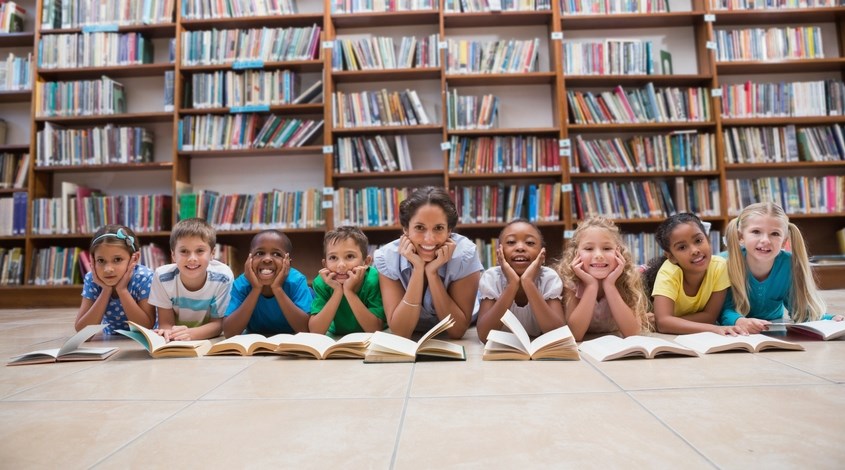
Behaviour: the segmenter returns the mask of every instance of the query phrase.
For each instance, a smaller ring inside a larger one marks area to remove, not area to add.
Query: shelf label
[[[333,208],[333,202],[331,201],[322,201],[322,206],[321,204],[322,209],[329,209]]]
[[[571,148],[565,147],[567,148],[560,148],[559,153],[560,156],[565,157],[571,157]]]
[[[564,193],[572,192],[573,190],[573,186],[571,183],[561,184],[561,191]]]
[[[118,24],[98,24],[96,25],[88,25],[83,27],[82,30],[83,33],[112,32],[118,32],[119,28]]]
[[[574,237],[574,231],[572,230],[565,230],[563,234],[563,237],[566,239],[570,239]]]
[[[554,40],[563,40],[563,32],[557,31],[551,33],[551,39]]]
[[[322,44],[322,48],[325,49],[333,49],[333,46],[334,42],[332,41],[323,41]]]
[[[270,112],[270,106],[265,104],[263,105],[252,105],[238,106],[230,107],[230,113],[245,113]]]
[[[442,151],[446,151],[451,150],[452,147],[450,142],[442,142],[440,145],[440,147]]]
[[[438,45],[439,49],[444,50],[448,49],[448,41],[444,41],[439,41]]]
[[[251,69],[260,69],[264,68],[263,60],[259,59],[243,59],[239,60],[235,60],[232,65],[232,68],[236,70]]]
[[[571,140],[567,138],[563,138],[565,139],[559,139],[559,147],[564,148],[569,148],[571,145]]]
[[[330,196],[334,194],[334,190],[333,187],[324,187],[322,190],[322,194],[325,196]]]
[[[706,48],[708,49],[715,50],[717,49],[717,45],[715,41],[707,41],[706,44]]]
[[[704,21],[710,23],[712,23],[716,21],[716,17],[715,14],[709,13],[711,14],[705,14],[704,17]]]
[[[720,88],[713,88],[715,89],[711,89],[711,96],[714,97],[722,97],[723,95],[723,90]]]
[[[322,150],[323,154],[332,154],[333,152],[333,145],[325,145]]]

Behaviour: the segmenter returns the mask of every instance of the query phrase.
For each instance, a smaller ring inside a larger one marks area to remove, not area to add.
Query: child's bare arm
[[[597,302],[598,290],[598,283],[594,283],[585,286],[580,299],[575,295],[575,291],[568,290],[567,295],[567,299],[565,312],[566,316],[566,323],[569,327],[575,340],[580,342],[586,333],[592,320]]]
[[[724,327],[716,325],[712,323],[703,323],[689,319],[690,317],[697,318],[702,312],[681,317],[674,317],[674,300],[664,296],[654,295],[654,310],[656,327],[658,332],[672,334],[686,334],[702,332],[712,332],[720,334],[727,334],[736,335],[737,330],[733,327]]]
[[[319,275],[323,282],[329,287],[333,289],[332,293],[326,301],[319,313],[310,316],[308,320],[308,330],[313,333],[324,334],[326,333],[335,317],[344,294],[342,287],[335,279],[335,274],[330,272],[328,268],[324,268],[319,271]],[[319,289],[316,296],[320,296]]]
[[[541,276],[543,263],[545,262],[545,248],[543,248],[538,256],[524,273],[521,278],[521,285],[525,293],[532,312],[542,332],[545,333],[564,326],[566,322],[561,301],[558,299],[545,299],[543,294],[539,289],[535,280]]]
[[[505,312],[513,303],[519,286],[517,282],[509,282],[506,287],[502,292],[498,299],[481,299],[477,322],[477,333],[479,338],[482,342],[486,342],[489,332],[493,330],[500,330],[504,327],[501,320]]]
[[[394,334],[409,338],[418,324],[423,294],[424,269],[414,269],[406,291],[400,281],[391,279],[379,273],[379,280],[385,314],[389,327]]]
[[[342,287],[343,296],[347,299],[353,314],[361,327],[366,332],[373,332],[383,330],[383,321],[379,318],[375,316],[360,298],[358,294],[365,278],[369,266],[358,266],[352,269],[352,274]]]
[[[111,295],[111,288],[104,288],[95,301],[87,298],[83,298],[74,325],[76,331],[79,331],[86,326],[93,325],[101,323]]]
[[[246,328],[261,294],[261,289],[253,287],[239,306],[223,319],[222,324],[223,333],[226,338],[241,334]]]
[[[223,318],[215,318],[217,319],[212,319],[207,323],[198,327],[188,328],[173,327],[170,331],[169,341],[183,341],[198,340],[214,338],[220,335],[222,328]]]

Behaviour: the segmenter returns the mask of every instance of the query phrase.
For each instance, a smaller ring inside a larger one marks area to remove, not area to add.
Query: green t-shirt
[[[358,293],[359,298],[372,314],[386,323],[386,319],[379,284],[378,271],[370,265]],[[335,316],[329,328],[328,333],[340,335],[364,331],[355,317],[347,299],[343,297],[339,305]],[[311,306],[310,314],[315,315],[321,311],[333,293],[333,289],[324,283],[319,274],[313,281],[312,286],[316,294]]]

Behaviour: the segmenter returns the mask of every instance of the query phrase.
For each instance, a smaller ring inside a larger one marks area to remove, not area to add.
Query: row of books
[[[463,186],[450,188],[450,192],[457,208],[460,223],[465,224],[488,223],[502,223],[518,218],[525,218],[533,222],[547,222],[560,221],[560,206],[561,186],[560,182],[552,184],[506,185]]]
[[[11,91],[32,90],[32,70],[31,68],[32,56],[31,52],[24,56],[18,56],[10,52],[5,61],[0,64],[0,91]]]
[[[334,226],[351,225],[362,227],[390,227],[399,225],[399,204],[406,199],[412,190],[407,188],[383,187],[367,187],[363,188],[338,188],[334,190],[333,201]]]
[[[185,116],[180,119],[178,133],[179,137],[178,150],[191,151],[265,148],[300,147],[313,140],[323,126],[323,120],[316,120],[292,118],[275,115],[264,116],[256,113],[240,113],[224,115],[193,115]]]
[[[342,71],[400,69],[407,69],[417,67],[439,67],[439,34],[432,34],[426,37],[404,36],[397,48],[393,37],[371,37],[351,39],[335,39],[332,57],[332,69],[336,71]]]
[[[725,159],[726,163],[776,163],[805,161],[812,162],[845,161],[845,134],[841,125],[797,128],[793,125],[775,127],[733,127],[724,130]]]
[[[451,136],[450,141],[448,170],[450,174],[480,174],[526,172],[557,172],[561,169],[558,139],[532,136],[507,136],[471,137]]]
[[[538,67],[538,54],[540,43],[539,37],[532,40],[518,40],[514,39],[486,41],[463,39],[447,39],[446,66],[447,73],[454,74],[481,73],[523,73],[536,71]]]
[[[106,115],[127,113],[127,108],[123,84],[104,76],[98,80],[63,81],[57,82],[37,82],[36,87],[36,113],[40,117],[91,115]]]
[[[96,165],[130,163],[147,163],[153,160],[154,135],[151,131],[142,127],[120,127],[109,124],[101,127],[69,128],[46,122],[43,129],[38,131],[36,137],[36,166]]]
[[[738,215],[742,208],[750,204],[761,202],[773,202],[781,205],[788,214],[840,214],[845,212],[845,176],[805,177],[765,177],[753,179],[728,179],[726,186],[728,201],[728,211],[731,216]]]
[[[19,247],[14,247],[8,248],[4,247],[0,247],[0,286],[14,286],[23,284],[24,254],[23,248]]]
[[[191,78],[190,87],[185,94],[190,97],[191,107],[197,109],[227,107],[247,107],[280,105],[292,103],[297,97],[297,75],[291,70],[250,70],[239,72],[229,70],[194,74]]]
[[[27,14],[26,10],[15,2],[9,1],[0,2],[0,34],[22,32],[24,31],[24,23]]]
[[[480,96],[469,95],[459,96],[457,89],[453,88],[447,95],[447,125],[448,129],[456,130],[471,129],[489,129],[498,126],[499,98],[491,94]]]
[[[578,219],[585,219],[598,214],[614,218],[632,219],[645,218],[664,218],[677,212],[693,211],[702,216],[720,216],[720,193],[718,179],[686,181],[682,176],[675,180],[675,196],[673,197],[669,182],[665,180],[617,182],[602,181],[582,182],[574,184],[573,203]]]
[[[502,11],[506,12],[517,11],[547,11],[551,10],[551,0],[444,0],[444,11],[448,13],[467,12],[465,13],[480,12],[498,12]]]
[[[713,171],[717,170],[714,133],[675,132],[670,134],[658,135],[635,136],[625,139],[621,138],[586,140],[580,135],[575,136],[575,150],[576,158],[572,158],[570,170],[573,173],[585,172],[592,173],[646,172],[655,171]]]
[[[644,88],[625,92],[622,86],[616,86],[613,90],[594,93],[568,90],[567,95],[569,107],[571,111],[570,122],[577,124],[680,122],[702,122],[711,120],[710,90],[700,87],[683,89],[676,87],[671,87],[655,89],[653,83],[647,83]]]
[[[603,41],[585,41],[563,42],[564,73],[574,75],[650,75],[655,73],[652,52],[652,42],[640,40],[607,40]]]
[[[80,257],[83,251],[80,247],[68,247],[53,246],[34,250],[29,268],[28,284],[40,286],[73,285],[82,284],[83,275],[80,268]]]
[[[645,265],[652,259],[663,256],[664,250],[660,247],[655,235],[653,232],[643,232],[639,233],[622,233],[623,242],[628,247],[635,265]],[[721,232],[717,230],[712,229],[707,232],[713,253],[717,253],[723,249]]]
[[[0,188],[4,189],[15,188],[26,188],[30,158],[29,153],[20,154],[18,153],[0,152]]]
[[[714,30],[717,46],[717,61],[779,60],[784,59],[811,59],[824,57],[821,28],[817,26],[773,28],[754,28],[735,30]]]
[[[295,0],[226,0],[213,2],[201,0],[183,0],[181,4],[181,15],[183,19],[189,19],[238,18],[258,16],[277,16],[297,14],[298,10]]]
[[[151,24],[165,24],[174,22],[175,0],[132,0],[93,2],[86,0],[45,0],[42,2],[41,21],[42,29],[66,29],[105,26],[117,26]]]
[[[748,81],[742,84],[722,85],[722,116],[732,118],[769,117],[776,116],[810,116],[841,115],[845,114],[845,83],[841,80],[822,80],[809,82],[756,83]]]
[[[278,191],[250,194],[223,194],[213,191],[202,190],[180,194],[178,198],[179,205],[178,214],[180,220],[195,217],[202,218],[219,230],[254,230],[272,228],[290,229],[321,228],[325,226],[322,190],[314,188],[302,191]]]
[[[334,13],[351,13],[385,12],[430,10],[437,11],[440,2],[434,0],[331,0],[331,11]]]
[[[316,24],[310,27],[289,28],[217,29],[198,31],[182,31],[181,65],[186,66],[231,64],[235,67],[260,68],[264,62],[272,62],[306,60],[313,60],[319,58],[320,48],[321,27]]]
[[[4,197],[0,198],[0,236],[22,236],[26,234],[27,211],[28,192],[23,191],[12,193],[11,197]]]
[[[710,0],[711,9],[716,10],[758,10],[781,9],[790,9],[841,6],[840,0]]]
[[[389,92],[385,89],[377,91],[368,91],[348,93],[338,91],[332,94],[333,104],[333,123],[335,128],[345,128],[362,127],[424,125],[433,123],[428,117],[416,91],[408,89],[404,91]]]
[[[170,225],[170,212],[172,197],[168,195],[136,195],[106,196],[89,188],[80,188],[72,193],[64,190],[67,182],[62,182],[63,193],[61,198],[37,198],[33,200],[32,213],[32,233],[40,235],[67,234],[88,234],[107,224],[120,224],[126,226],[139,233],[168,230]]]
[[[580,15],[594,15],[609,14],[632,13],[665,13],[670,11],[670,4],[669,0],[561,0],[560,3],[563,14]]]
[[[387,136],[377,135],[370,137],[342,137],[337,139],[334,154],[334,168],[337,173],[379,172],[406,171],[413,170],[407,138],[403,135]]]
[[[41,37],[38,46],[39,67],[47,69],[61,68],[121,66],[153,63],[154,51],[153,42],[139,33],[119,33],[97,32],[88,34],[67,34],[45,35]]]

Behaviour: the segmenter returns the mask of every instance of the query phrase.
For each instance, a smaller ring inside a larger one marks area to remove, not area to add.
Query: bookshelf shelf
[[[782,163],[778,162],[768,163],[729,163],[725,164],[726,171],[739,170],[755,170],[768,169],[785,170],[817,168],[823,169],[826,168],[845,168],[845,161],[831,161],[827,162],[790,162]]]
[[[476,173],[472,174],[460,173],[448,173],[449,179],[457,181],[476,180],[505,179],[545,179],[560,178],[560,171],[547,171],[543,172],[514,172],[492,173]]]
[[[149,113],[129,113],[123,114],[101,115],[67,116],[36,117],[35,122],[50,122],[62,125],[103,124],[113,123],[114,124],[137,123],[161,123],[173,121],[173,112],[151,112]]]
[[[249,230],[217,230],[217,237],[251,237],[258,233],[264,229],[251,229]],[[299,228],[275,227],[283,231],[287,234],[320,234],[324,233],[324,228]]]
[[[650,13],[646,14],[635,13],[627,14],[581,15],[561,14],[561,20],[563,32],[577,30],[610,29],[622,27],[636,29],[690,26],[694,24],[703,22],[704,11],[692,11],[687,12]]]
[[[791,213],[787,212],[790,219],[833,219],[845,217],[845,213],[841,212],[817,213]]]
[[[41,173],[70,173],[89,172],[93,173],[104,172],[124,172],[147,171],[171,171],[173,167],[172,162],[153,162],[151,163],[128,163],[114,164],[92,165],[43,166],[35,166],[33,171]]]
[[[719,74],[729,74],[733,75],[752,74],[810,72],[816,73],[821,72],[840,72],[845,71],[845,57],[837,58],[811,59],[796,59],[776,61],[750,61],[716,62],[716,66]]]
[[[27,188],[0,188],[0,195],[10,195],[16,192],[27,191]],[[21,237],[22,239],[25,237]]]
[[[670,122],[648,123],[619,123],[597,124],[571,124],[567,127],[572,132],[619,132],[640,131],[647,132],[677,130],[707,130],[715,127],[715,122],[707,121],[702,122]]]
[[[269,106],[269,111],[261,111],[256,113],[265,114],[269,113],[295,116],[306,115],[318,115],[322,118],[324,105],[321,103],[316,104],[297,104],[275,105]],[[202,115],[211,114],[218,115],[233,114],[230,108],[183,108],[178,110],[180,115]]]
[[[16,33],[0,33],[0,48],[28,47],[32,47],[34,43],[34,38],[35,36],[33,32],[18,32]]]
[[[426,80],[439,79],[443,70],[439,67],[419,67],[421,68],[401,69],[367,70],[355,71],[332,71],[332,80],[336,83],[362,83],[384,81],[397,81]]]
[[[396,126],[363,127],[341,128],[334,128],[332,133],[338,136],[368,135],[379,134],[391,135],[402,134],[416,135],[423,134],[434,134],[441,133],[444,128],[440,125],[436,125]]]
[[[642,86],[650,82],[657,86],[709,86],[712,81],[713,76],[706,74],[680,74],[676,75],[565,75],[563,79],[567,87],[604,87],[620,85],[625,86]]]
[[[42,241],[62,240],[65,241],[90,241],[94,233],[74,233],[72,234],[30,234],[29,238],[35,242]],[[135,232],[139,237],[150,238],[168,238],[170,234],[170,231],[143,232],[136,229]]]
[[[333,25],[337,28],[374,27],[423,25],[428,24],[439,24],[440,13],[436,10],[419,10],[417,11],[379,12],[353,13],[332,13],[331,18]]]
[[[576,172],[570,174],[570,178],[574,180],[585,179],[639,179],[681,177],[717,177],[721,174],[717,171],[651,171],[649,172],[605,173],[596,173]]]
[[[225,18],[201,19],[182,19],[180,23],[183,30],[193,31],[196,30],[205,30],[214,28],[219,29],[240,29],[264,27],[304,27],[316,24],[321,25],[323,21],[323,14],[319,13],[309,14],[280,15],[272,16],[256,16]]]
[[[657,218],[614,218],[614,222],[618,224],[650,224],[658,225],[663,222],[666,218],[661,217]],[[719,216],[702,216],[699,218],[703,221],[714,222],[723,222],[723,217]],[[583,220],[576,220],[575,223],[579,223]]]
[[[29,145],[17,144],[5,144],[0,146],[0,153],[12,153],[29,152]]]
[[[446,82],[451,86],[484,86],[507,85],[527,85],[550,84],[554,83],[557,75],[553,72],[528,72],[529,73],[483,74],[446,74]]]
[[[716,25],[765,25],[792,24],[806,22],[829,22],[842,20],[845,16],[845,7],[805,7],[801,8],[789,8],[765,10],[714,10],[713,12],[716,16]]]
[[[0,91],[0,103],[21,103],[31,101],[32,97],[32,90],[20,90],[18,91]]]
[[[176,69],[174,64],[164,63],[152,63],[150,64],[144,64],[100,67],[91,67],[59,68],[54,69],[46,68],[39,68],[38,73],[41,77],[50,80],[75,80],[89,78],[98,78],[103,75],[113,78],[140,77],[163,76],[165,71]]]
[[[741,118],[721,118],[722,126],[764,126],[787,125],[812,125],[835,124],[841,124],[845,123],[845,116],[812,116],[800,117],[779,116],[775,117]]]
[[[322,146],[310,145],[311,146],[272,148],[244,149],[216,150],[197,150],[193,151],[187,150],[181,150],[177,153],[180,157],[201,158],[234,158],[247,157],[270,156],[297,155],[321,155],[323,151]]]
[[[340,173],[336,172],[332,174],[333,180],[357,180],[380,179],[388,178],[392,179],[403,178],[412,179],[416,178],[439,177],[443,176],[443,170],[412,170],[408,171],[399,171],[379,172],[375,171],[367,172],[345,173]]]
[[[117,27],[117,32],[122,33],[136,32],[151,38],[166,38],[175,36],[176,28],[176,23],[166,23],[162,24],[149,24],[123,25]],[[41,28],[40,35],[61,34],[72,34],[83,33],[83,28],[51,29],[45,29]]]
[[[302,72],[322,72],[323,68],[323,60],[298,60],[296,61],[278,61],[264,62],[262,67],[254,69],[240,69],[243,70],[256,70],[260,69],[267,70],[284,69]],[[233,70],[241,71],[236,68],[234,63],[230,62],[229,63],[212,65],[182,65],[179,70],[184,73],[194,73]]]
[[[466,230],[489,229],[501,229],[507,224],[503,222],[501,223],[496,222],[494,223],[473,223],[469,224],[459,223],[457,225],[457,230]],[[534,223],[539,227],[563,227],[565,224],[561,221],[538,221]]]
[[[493,136],[516,135],[552,136],[556,136],[559,132],[557,128],[502,128],[480,129],[448,129],[447,132],[450,136]]]
[[[548,25],[552,22],[553,14],[551,10],[543,11],[513,11],[491,12],[447,13],[443,14],[445,28],[474,27],[515,26]]]

